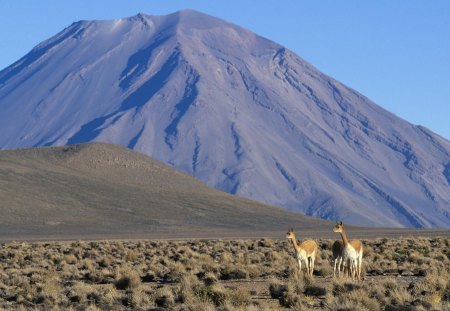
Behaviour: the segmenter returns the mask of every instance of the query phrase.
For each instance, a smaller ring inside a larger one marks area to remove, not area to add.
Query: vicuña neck
[[[341,232],[340,231],[341,236],[344,246],[346,246],[350,243],[349,242],[348,240],[345,232],[343,228]]]
[[[296,238],[295,235],[292,239],[291,237],[291,240],[295,249],[299,248],[298,247],[297,240],[296,242]]]

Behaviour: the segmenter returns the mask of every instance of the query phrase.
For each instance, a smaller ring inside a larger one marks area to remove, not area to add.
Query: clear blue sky
[[[450,140],[450,0],[374,0],[370,1],[352,0],[312,0],[308,1],[292,0],[196,0],[187,1],[167,0],[21,0],[0,0],[0,70],[6,67],[27,53],[33,46],[55,34],[74,21],[96,19],[113,19],[134,15],[140,12],[152,15],[162,15],[186,8],[191,8],[235,23],[283,45],[292,50],[324,72],[362,93],[380,105],[412,123],[423,125]]]

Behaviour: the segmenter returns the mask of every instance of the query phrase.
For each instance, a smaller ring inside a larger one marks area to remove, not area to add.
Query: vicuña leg
[[[362,259],[360,256],[358,259],[358,278],[360,281],[361,277],[361,273]]]
[[[309,275],[310,273],[310,269],[311,265],[310,261],[310,257],[307,257],[306,259],[306,263],[307,269],[306,274]]]

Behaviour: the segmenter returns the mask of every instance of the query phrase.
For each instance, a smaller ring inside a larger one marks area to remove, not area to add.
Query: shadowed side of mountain
[[[283,233],[288,227],[307,228],[322,228],[328,231],[330,226],[328,222],[290,212],[212,189],[192,177],[148,157],[117,145],[92,143],[61,147],[52,147],[0,151],[0,210],[2,217],[0,221],[0,239],[79,238],[174,237],[221,237],[225,236],[244,237],[271,235],[275,232]]]

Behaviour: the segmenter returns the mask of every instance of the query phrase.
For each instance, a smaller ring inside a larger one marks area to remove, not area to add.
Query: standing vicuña
[[[306,240],[299,244],[297,242],[295,234],[291,228],[286,235],[287,239],[291,240],[293,244],[300,271],[301,271],[301,262],[304,261],[306,265],[308,275],[312,276],[314,267],[315,256],[316,256],[318,251],[318,247],[316,242],[312,240]]]
[[[354,280],[356,275],[360,280],[361,276],[361,267],[362,263],[363,249],[361,241],[357,240],[348,241],[347,237],[342,221],[334,227],[333,231],[341,234],[342,241],[344,246],[343,252],[344,266],[344,271],[348,260],[349,262],[349,272]]]

